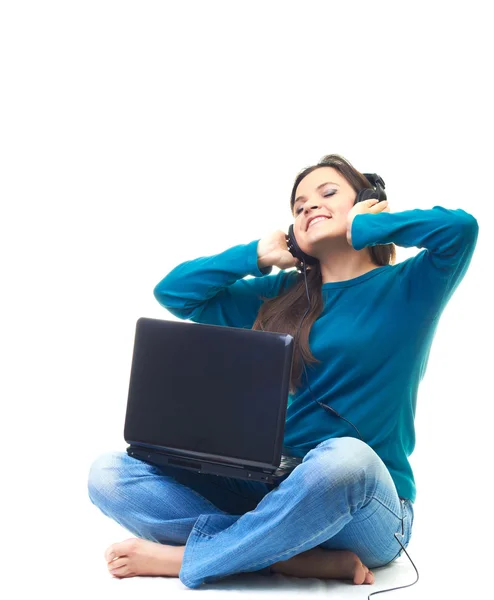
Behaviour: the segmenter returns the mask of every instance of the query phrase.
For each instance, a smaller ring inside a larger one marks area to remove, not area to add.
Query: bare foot
[[[374,584],[374,575],[360,560],[356,554],[350,551],[328,550],[317,547],[310,550],[294,556],[286,561],[281,561],[271,565],[272,572],[298,577],[312,577],[324,579],[352,579],[355,584]]]
[[[109,573],[118,578],[138,576],[161,576],[178,577],[181,567],[185,546],[173,546],[161,544],[137,538],[131,538],[120,543],[112,544],[105,552],[105,558],[108,564]]]

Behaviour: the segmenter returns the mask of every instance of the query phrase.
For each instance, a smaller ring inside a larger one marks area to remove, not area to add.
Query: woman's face
[[[347,216],[354,204],[357,194],[342,175],[335,169],[331,167],[319,167],[304,177],[297,187],[293,211],[294,221],[294,232],[298,243],[302,250],[308,253],[323,239],[336,238],[342,238],[346,240]],[[313,224],[307,222],[316,215],[327,217]]]

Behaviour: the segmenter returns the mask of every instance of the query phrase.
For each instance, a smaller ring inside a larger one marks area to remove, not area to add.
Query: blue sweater
[[[408,459],[415,447],[414,419],[419,384],[425,374],[431,346],[441,313],[468,270],[478,237],[478,221],[462,209],[453,210],[435,206],[429,210],[415,209],[395,213],[363,214],[355,216],[352,225],[352,244],[357,251],[373,245],[394,243],[398,246],[425,248],[422,252],[397,264],[383,266],[350,280],[322,284],[324,310],[311,328],[309,343],[313,355],[322,362],[306,369],[315,399],[329,405],[358,428],[364,440],[381,458],[391,474],[399,496],[415,502],[416,490],[413,473]],[[259,296],[274,297],[302,277],[294,269],[271,275],[272,268],[258,270],[257,246],[259,239],[246,244],[235,246],[214,256],[197,258],[180,264],[155,286],[154,294],[159,303],[177,317],[199,323],[251,329],[262,302]],[[301,390],[288,398],[284,445],[287,453],[302,456],[327,438],[358,435],[350,424],[323,409],[313,401],[303,375]]]

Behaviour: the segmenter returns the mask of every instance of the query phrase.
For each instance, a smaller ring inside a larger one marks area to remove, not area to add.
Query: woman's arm
[[[285,279],[290,274],[282,271],[275,275],[270,275],[273,268],[259,269],[258,262],[257,247],[259,239],[248,244],[237,245],[221,253],[207,257],[202,257],[182,263],[175,268],[154,287],[154,295],[159,303],[177,317],[201,323],[246,328],[252,327],[262,302],[261,296],[272,297],[278,294]],[[252,275],[252,278],[244,279],[247,275]]]
[[[425,248],[423,252],[403,262],[402,268],[405,275],[406,294],[423,303],[433,303],[437,315],[442,311],[468,270],[477,242],[479,227],[477,220],[470,214],[461,209],[447,209],[438,205],[428,210],[417,209],[393,213],[367,214],[355,215],[352,226],[352,245],[357,250],[380,244],[394,243],[399,246]]]

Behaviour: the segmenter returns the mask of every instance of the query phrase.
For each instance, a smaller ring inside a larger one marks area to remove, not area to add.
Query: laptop
[[[301,457],[288,456],[283,450],[284,431],[293,355],[293,337],[288,334],[142,317],[137,320],[130,377],[124,432],[128,455],[157,466],[172,466],[197,472],[278,484],[302,461]]]

